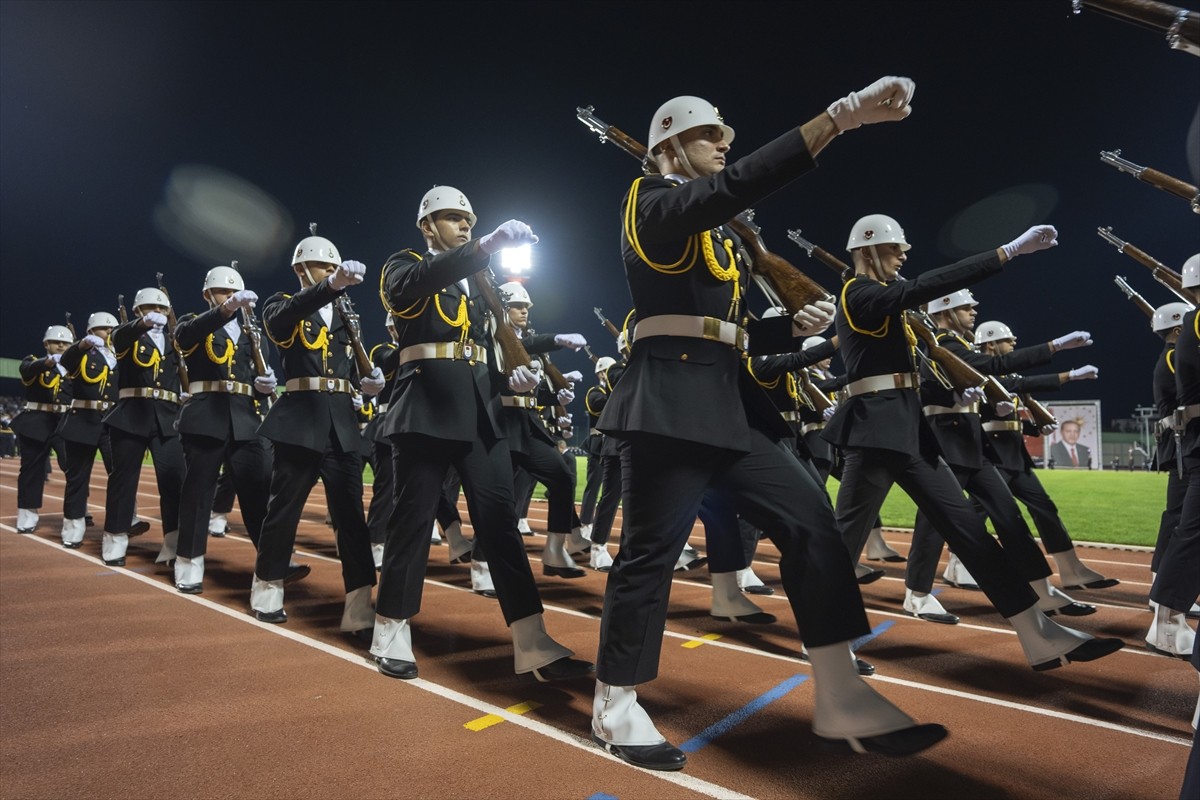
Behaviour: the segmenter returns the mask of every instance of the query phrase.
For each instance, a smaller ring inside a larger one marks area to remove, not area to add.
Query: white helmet
[[[118,321],[111,313],[100,311],[90,315],[87,321],[87,329],[89,332],[97,328],[114,328],[118,327]]]
[[[69,344],[74,342],[74,338],[71,334],[70,330],[64,325],[50,325],[47,329],[43,337],[43,342],[53,341],[64,342]]]
[[[1200,286],[1200,254],[1195,254],[1186,260],[1181,271],[1182,285],[1185,288],[1194,288]]]
[[[136,293],[133,302],[134,309],[144,305],[156,305],[170,308],[171,304],[166,294],[158,288],[148,287],[140,290]]]
[[[323,237],[312,235],[301,240],[298,244],[293,257],[292,264],[294,266],[303,262],[312,261],[334,264],[340,266],[342,262],[338,251],[331,241]]]
[[[871,214],[861,218],[853,225],[847,245],[848,251],[872,245],[892,243],[900,245],[902,251],[907,251],[912,246],[907,243],[903,230],[897,221],[890,217],[882,214]]]
[[[937,312],[946,311],[964,306],[973,307],[978,305],[978,304],[969,289],[962,289],[939,298],[928,304],[928,313],[932,314]]]
[[[693,128],[710,125],[715,125],[721,129],[726,143],[731,144],[735,136],[734,129],[724,124],[718,111],[714,106],[701,98],[693,96],[679,96],[668,101],[659,108],[652,119],[647,141],[648,152],[653,153],[657,145],[668,139]]]
[[[825,343],[826,340],[822,337],[818,336],[812,336],[805,339],[802,344],[802,351],[807,351],[807,350]]]
[[[203,290],[218,289],[226,289],[236,291],[244,290],[245,286],[241,274],[235,269],[225,266],[216,266],[207,273],[204,281]]]
[[[1016,339],[1015,335],[1007,325],[998,321],[988,321],[976,326],[975,330],[974,339],[975,343],[981,345],[988,342],[1000,341],[1008,339]]]
[[[597,359],[595,366],[595,373],[598,375],[604,372],[611,367],[616,364],[616,359],[608,356],[602,356]]]
[[[619,351],[624,351],[629,348],[628,337],[625,331],[621,331],[617,337],[616,343]]]
[[[532,307],[533,303],[525,287],[518,281],[502,283],[498,288],[500,296],[506,307],[513,304],[523,304],[528,307]]]
[[[1152,319],[1152,331],[1157,332],[1162,332],[1181,325],[1183,317],[1194,308],[1191,304],[1183,302],[1172,302],[1159,307],[1154,312]]]
[[[425,194],[420,203],[416,220],[418,227],[421,220],[437,211],[446,210],[464,211],[472,228],[476,225],[477,218],[472,209],[470,202],[462,192],[452,186],[434,186]]]

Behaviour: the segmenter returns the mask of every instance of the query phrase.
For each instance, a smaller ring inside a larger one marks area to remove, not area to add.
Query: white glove
[[[259,298],[255,292],[247,290],[239,290],[232,295],[221,305],[232,314],[242,308],[254,308],[256,303]]]
[[[575,394],[570,388],[565,388],[558,391],[557,396],[558,405],[565,406],[571,403],[575,398]]]
[[[557,334],[554,339],[556,345],[578,351],[587,345],[587,341],[582,335],[575,333],[570,333],[566,334]]]
[[[576,370],[564,374],[564,378],[573,386],[574,384],[582,381],[582,373]]]
[[[996,403],[994,407],[996,414],[1001,417],[1007,417],[1015,411],[1015,406],[1011,401],[1004,400]]]
[[[277,386],[277,379],[272,368],[268,368],[267,375],[256,377],[254,381],[254,387],[259,393],[266,394],[273,394]]]
[[[538,385],[539,381],[538,377],[526,366],[518,366],[512,370],[508,380],[508,385],[511,391],[518,393],[525,393],[531,391]]]
[[[374,367],[370,375],[360,378],[360,386],[363,394],[371,396],[378,395],[383,389],[386,382],[380,367]]]
[[[561,428],[568,428],[572,427],[572,418],[569,416],[560,416],[556,418],[557,425]]]
[[[985,397],[985,393],[982,387],[972,386],[954,394],[955,400],[957,405],[969,405],[979,401]]]
[[[1032,253],[1058,245],[1056,229],[1050,225],[1033,226],[1016,239],[1001,248],[1010,261],[1014,256]]]
[[[328,277],[329,287],[336,291],[341,291],[349,287],[363,282],[366,270],[366,266],[361,261],[346,260]]]
[[[187,392],[183,392],[179,393],[180,405],[187,403],[191,399],[192,395]]]
[[[48,354],[45,359],[56,365],[60,362],[61,356],[61,353]]]
[[[832,324],[836,310],[836,306],[830,302],[819,300],[814,303],[806,305],[793,316],[793,321],[798,335],[809,336],[820,334]]]
[[[146,313],[143,317],[143,321],[148,323],[148,327],[158,330],[162,330],[166,326],[168,319],[164,314],[152,311]]]
[[[352,393],[352,402],[354,410],[359,413],[363,407],[364,403],[364,399],[362,395],[357,393]]]
[[[824,421],[829,421],[835,414],[838,408],[839,407],[835,404],[823,410],[822,414]]]
[[[81,349],[87,350],[93,348],[104,348],[106,344],[104,339],[94,334],[87,334],[80,342]]]
[[[1093,345],[1093,341],[1089,332],[1085,331],[1075,331],[1071,333],[1054,339],[1050,343],[1052,350],[1064,350]]]
[[[829,106],[827,110],[832,118],[839,133],[867,124],[902,120],[911,114],[911,102],[915,89],[915,84],[910,78],[887,76],[856,92],[852,92]]]
[[[1057,423],[1050,423],[1041,427],[1041,434],[1048,435],[1056,431],[1059,427]]]
[[[491,233],[479,238],[479,246],[482,251],[490,255],[502,249],[511,248],[526,244],[535,244],[540,240],[526,223],[516,220],[509,220],[501,225]]]
[[[1090,365],[1086,365],[1081,367],[1073,369],[1068,372],[1068,381],[1092,379],[1097,379],[1099,370],[1096,366]]]

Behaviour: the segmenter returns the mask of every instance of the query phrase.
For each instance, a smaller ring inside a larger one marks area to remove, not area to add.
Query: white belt
[[[991,421],[982,423],[982,429],[986,432],[1020,432],[1022,429],[1021,421]]]
[[[201,381],[189,382],[189,393],[195,395],[205,393],[226,393],[249,396],[253,396],[254,391],[251,385],[232,380],[224,381]]]
[[[487,354],[485,349],[477,344],[456,342],[437,342],[411,345],[400,350],[398,363],[403,364],[417,360],[440,359],[465,360],[472,364],[479,363],[487,363]]]
[[[797,422],[801,421],[799,413],[795,411],[780,411],[781,415],[784,420],[788,422]]]
[[[69,406],[48,403],[26,402],[24,406],[24,410],[30,411],[39,411],[58,414],[64,413],[68,410]]]
[[[660,315],[638,321],[634,329],[633,340],[656,336],[674,336],[698,338],[720,342],[733,347],[742,352],[748,351],[748,332],[734,323],[704,316],[678,315]]]
[[[1175,415],[1169,415],[1158,420],[1155,426],[1156,437],[1169,430],[1173,429],[1175,420]]]
[[[801,433],[806,434],[824,429],[827,423],[823,422],[815,422],[806,424],[801,429]]]
[[[537,406],[535,398],[520,396],[513,396],[501,395],[501,405],[505,407],[526,408],[536,408]]]
[[[74,409],[91,410],[97,410],[104,411],[111,407],[112,403],[106,400],[90,400],[76,399],[71,402],[70,408]]]
[[[287,392],[306,391],[317,391],[356,394],[355,386],[348,380],[343,379],[308,377],[306,378],[296,378],[286,381],[285,388]]]
[[[869,376],[849,383],[842,390],[844,399],[867,393],[899,389],[911,389],[915,390],[919,388],[919,375],[915,373],[895,373],[888,375]]]
[[[922,411],[925,416],[933,416],[945,414],[979,414],[979,404],[977,402],[967,405],[955,405],[950,407],[938,405],[928,405],[923,407]]]
[[[121,388],[118,393],[119,399],[138,398],[145,398],[161,400],[177,404],[179,403],[179,398],[178,394],[169,390],[153,388]]]

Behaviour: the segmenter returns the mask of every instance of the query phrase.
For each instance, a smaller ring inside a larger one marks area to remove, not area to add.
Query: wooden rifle
[[[820,390],[812,381],[807,368],[802,368],[797,371],[799,387],[811,408],[819,413],[833,407],[834,403],[829,396]]]
[[[593,310],[598,319],[608,332],[616,339],[620,339],[620,333],[613,323],[605,316],[601,308],[595,306]]]
[[[727,223],[749,249],[750,261],[755,271],[769,282],[788,311],[789,316],[818,300],[831,302],[835,299],[822,287],[792,264],[766,248],[757,225],[753,221],[753,210],[747,210]],[[577,107],[577,118],[600,137],[601,142],[612,142],[625,152],[640,161],[646,174],[655,174],[646,147],[622,131],[605,123],[594,115],[594,107]]]
[[[182,392],[187,393],[189,389],[189,380],[187,366],[182,352],[175,339],[176,317],[169,293],[163,282],[163,273],[159,272],[156,276],[158,288],[168,300],[167,315],[168,323],[166,334],[170,340],[175,351],[177,359],[177,370]]]
[[[508,316],[492,281],[493,277],[490,268],[485,268],[473,276],[480,293],[485,303],[495,320],[495,328],[494,337],[503,361],[502,373],[508,375],[518,366],[529,367],[531,362],[530,356],[508,322]]]
[[[1155,309],[1138,293],[1130,286],[1124,277],[1120,276],[1116,276],[1114,282],[1118,286],[1128,299],[1132,301],[1148,318],[1153,319]]]
[[[1118,251],[1126,255],[1151,270],[1153,278],[1166,287],[1182,300],[1189,303],[1194,303],[1193,299],[1183,287],[1180,274],[1171,269],[1137,247],[1115,236],[1110,226],[1098,228],[1098,233],[1101,238],[1115,246]]]
[[[118,317],[122,325],[129,321],[128,313],[124,301],[124,294],[118,294]]]
[[[347,330],[347,333],[353,353],[355,364],[360,377],[369,377],[374,370],[374,366],[362,342],[359,317],[347,295],[343,294],[336,298],[334,305]]]
[[[240,310],[240,324],[243,335],[247,337],[254,363],[256,375],[260,377],[266,377],[269,370],[262,350],[261,341],[262,332],[256,316],[251,307],[243,306]],[[237,270],[239,261],[233,260],[230,268]],[[267,402],[269,406],[273,398],[269,398]]]
[[[76,332],[75,328],[71,320],[71,312],[65,312],[65,326],[70,332],[73,340],[78,338]]]
[[[1200,214],[1200,189],[1193,185],[1157,170],[1136,164],[1120,157],[1121,149],[1111,151],[1101,151],[1100,156],[1101,161],[1133,176],[1139,180],[1190,202],[1191,207],[1194,213]]]
[[[598,362],[598,357],[590,350],[590,346],[586,345],[583,348],[585,353],[594,365]]]
[[[1046,406],[1027,393],[1021,393],[1019,397],[1033,424],[1041,431],[1045,432],[1057,428],[1058,420]]]
[[[1179,49],[1194,55],[1200,55],[1200,13],[1153,0],[1072,0],[1073,13],[1078,14],[1084,7],[1118,19],[1165,34],[1168,45],[1171,49]]]

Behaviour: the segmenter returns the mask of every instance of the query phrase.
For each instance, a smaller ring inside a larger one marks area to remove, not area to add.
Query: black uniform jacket
[[[375,397],[374,410],[370,420],[361,433],[365,441],[387,443],[386,438],[379,435],[388,405],[395,390],[399,361],[399,349],[393,342],[386,342],[375,346],[369,353],[373,365],[381,370],[385,380],[385,385],[382,391]]]
[[[319,312],[323,306],[333,303],[341,293],[332,289],[326,279],[313,286],[303,288],[294,295],[279,293],[272,295],[263,306],[263,325],[268,337],[279,347],[283,374],[279,381],[301,378],[343,379],[350,382],[355,393],[359,387],[348,330],[335,308],[328,328]],[[359,452],[361,435],[351,393],[344,392],[314,391],[285,391],[275,402],[257,432],[274,442],[293,445],[319,452],[325,452],[332,434],[344,453]]]
[[[917,372],[914,334],[906,329],[903,312],[920,306],[957,289],[972,285],[1003,270],[997,251],[987,251],[947,266],[928,271],[911,280],[898,280],[886,283],[859,276],[844,283],[835,323],[847,384],[872,376]],[[842,403],[822,433],[823,438],[837,448],[856,447],[879,448],[932,458],[938,454],[937,445],[921,413],[921,398],[917,391],[908,389],[875,392],[851,397]]]
[[[380,435],[415,433],[446,440],[468,442],[483,438],[490,443],[501,438],[499,390],[504,381],[494,363],[486,306],[473,277],[465,294],[458,281],[487,268],[490,257],[473,241],[439,255],[406,250],[390,256],[381,273],[381,293],[385,306],[393,316],[400,350],[413,345],[444,342],[461,342],[488,354],[488,363],[467,360],[437,359],[412,360],[400,365]]]
[[[984,458],[996,464],[1000,457],[991,449],[991,438],[983,436],[980,413],[947,413],[926,417],[937,439],[943,455],[949,465],[981,470]],[[973,345],[957,334],[944,329],[937,332],[936,337],[939,344],[984,375],[1002,375],[1049,362],[1051,358],[1049,346],[1044,344],[1017,349],[1006,355],[991,356],[977,352]],[[921,397],[924,405],[950,407],[956,404],[953,390],[945,387],[934,375],[936,367],[927,363],[922,365]]]
[[[110,368],[106,359],[95,347],[85,350],[76,342],[64,352],[60,364],[66,371],[71,383],[71,395],[74,400],[115,403],[117,396],[117,367]],[[103,430],[102,418],[105,412],[100,409],[71,408],[60,420],[58,432],[65,441],[98,446]]]
[[[65,406],[71,402],[70,383],[64,380],[59,364],[43,356],[28,355],[24,358],[19,367],[19,372],[24,388],[25,400],[30,403]],[[12,420],[11,429],[19,435],[38,441],[46,441],[55,433],[60,421],[60,414],[49,411],[23,410]]]
[[[193,387],[200,382],[220,382],[235,381],[252,387],[256,374],[250,335],[243,330],[234,343],[225,326],[230,320],[217,307],[198,315],[190,314],[179,319],[176,331],[176,341],[183,352],[188,369],[189,385]],[[258,393],[249,395],[207,391],[193,394],[179,412],[179,433],[225,439],[231,435],[234,441],[250,441],[255,439],[260,422],[258,403],[260,398],[265,401],[265,396]]]
[[[112,330],[110,339],[118,361],[118,389],[147,389],[180,393],[180,380],[178,372],[179,356],[172,343],[170,336],[163,332],[165,352],[159,350],[141,319],[136,317]],[[170,438],[177,436],[175,424],[179,409],[178,403],[152,397],[119,398],[116,404],[103,418],[104,424],[121,431],[145,438],[161,437]]]
[[[747,366],[755,380],[768,394],[781,416],[786,413],[791,417],[784,420],[793,433],[798,451],[803,457],[811,459],[813,455],[801,435],[803,410],[813,410],[801,387],[796,372],[830,357],[836,352],[836,347],[831,340],[822,344],[807,350],[767,356],[757,356],[747,362]]]
[[[1197,315],[1197,311],[1193,310],[1186,315],[1181,323],[1182,331],[1175,348],[1175,372],[1177,401],[1180,406],[1200,405],[1200,319]],[[1181,447],[1187,469],[1200,469],[1200,416],[1189,421],[1183,434]]]
[[[533,390],[519,394],[511,390],[506,383],[500,389],[501,396],[519,396],[533,399],[538,405],[530,408],[514,407],[503,407],[499,417],[499,422],[503,435],[507,437],[512,452],[527,453],[526,442],[533,437],[551,445],[556,444],[541,416],[539,408],[557,404],[556,394],[548,388],[548,380],[543,369],[543,380]],[[560,349],[554,340],[555,334],[527,333],[521,340],[526,352],[534,357]]]
[[[1041,436],[1041,430],[1031,421],[1021,417],[1022,407],[1018,399],[1017,408],[1011,414],[1002,417],[996,414],[993,406],[987,403],[980,403],[980,418],[983,423],[994,421],[1007,422],[1020,421],[1022,430],[985,432],[985,441],[990,444],[991,452],[990,458],[996,466],[1015,472],[1026,472],[1035,466],[1025,446],[1024,436]],[[1057,373],[1041,375],[1026,376],[1016,374],[1001,376],[1000,383],[1014,394],[1033,394],[1045,391],[1058,391],[1062,386]]]
[[[724,223],[816,166],[797,128],[712,175],[680,184],[661,178],[637,179],[622,203],[622,253],[627,279],[639,323],[660,315],[705,316],[742,324],[748,331],[751,355],[787,352],[798,348],[789,317],[747,322],[743,303],[734,303],[734,286],[744,298],[749,280],[747,265],[738,257],[739,241]],[[642,432],[746,453],[751,424],[780,440],[793,435],[773,404],[742,364],[742,353],[722,342],[689,337],[659,336],[634,340],[625,376],[614,388],[597,427],[608,435],[629,438]],[[737,281],[719,275],[735,265],[738,271]]]

